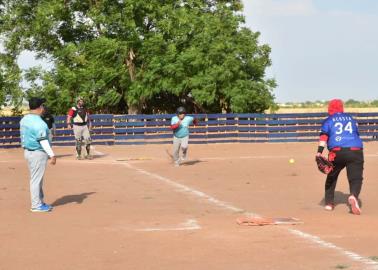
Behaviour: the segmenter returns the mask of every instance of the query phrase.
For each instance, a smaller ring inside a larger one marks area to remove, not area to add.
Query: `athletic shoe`
[[[185,161],[187,158],[187,153],[183,153],[182,157],[181,158],[182,161]]]
[[[178,160],[174,162],[174,166],[177,167],[181,166],[180,165],[180,160]]]
[[[47,207],[49,207],[52,211],[53,208],[54,207],[45,203],[42,204]]]
[[[48,212],[52,210],[52,209],[49,205],[43,204],[42,205],[36,208],[31,208],[31,211],[34,212]]]
[[[324,209],[328,211],[330,211],[334,210],[334,205],[332,204],[329,204],[325,205]]]
[[[351,207],[351,209],[352,213],[356,215],[360,215],[361,213],[361,209],[360,209],[358,201],[355,196],[351,195],[350,197],[349,195],[348,201]]]
[[[93,158],[93,156],[89,154],[85,156],[85,159],[92,160]]]
[[[80,155],[76,155],[76,159],[78,160],[82,160],[82,156]]]

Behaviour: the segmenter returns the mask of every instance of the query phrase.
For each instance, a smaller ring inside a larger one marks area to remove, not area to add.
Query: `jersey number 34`
[[[338,122],[333,126],[336,126],[334,127],[338,129],[334,132],[337,134],[341,134],[344,132],[342,131],[347,131],[351,134],[353,133],[352,122],[347,122],[345,126],[344,127],[343,123]]]

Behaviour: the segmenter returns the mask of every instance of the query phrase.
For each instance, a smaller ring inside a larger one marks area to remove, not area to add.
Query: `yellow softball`
[[[295,163],[295,161],[292,157],[291,159],[290,157],[289,162],[291,164]]]

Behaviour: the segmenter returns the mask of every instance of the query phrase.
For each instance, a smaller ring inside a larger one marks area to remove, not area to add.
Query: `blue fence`
[[[199,120],[199,125],[191,127],[191,143],[205,144],[210,143],[225,143],[282,142],[310,142],[318,139],[321,124],[327,115],[326,113],[309,113],[305,114],[203,114],[195,115]],[[138,144],[161,144],[172,143],[172,132],[169,128],[172,115],[165,114],[157,115],[107,115],[92,115],[92,138],[95,144],[117,145]],[[20,117],[0,117],[0,148],[20,147],[19,126]],[[378,113],[351,113],[358,120],[361,137],[366,141],[376,140],[378,136]],[[57,116],[55,119],[57,128],[53,143],[55,145],[74,145],[74,138],[72,130],[66,128],[66,116]]]

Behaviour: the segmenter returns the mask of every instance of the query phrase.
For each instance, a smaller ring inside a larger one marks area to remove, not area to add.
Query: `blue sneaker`
[[[43,205],[49,207],[52,211],[53,208],[54,207],[48,204],[44,203],[43,204]]]
[[[31,211],[34,212],[48,212],[52,210],[53,209],[49,206],[45,204],[42,204],[42,205],[36,208],[31,208]]]

